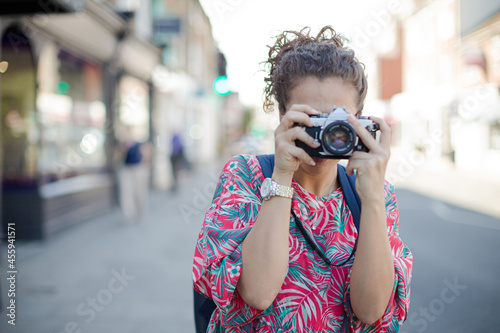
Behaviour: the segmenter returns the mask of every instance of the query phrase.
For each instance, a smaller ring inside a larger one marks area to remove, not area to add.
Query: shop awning
[[[48,20],[33,20],[32,23],[39,29],[53,36],[67,48],[71,47],[72,51],[103,62],[109,62],[128,73],[144,81],[150,81],[154,68],[161,63],[161,50],[150,42],[142,39],[131,33],[127,33],[127,22],[109,6],[86,0],[85,12],[62,15],[50,15]]]
[[[151,43],[143,40],[134,35],[130,34],[121,42],[120,53],[116,63],[128,73],[140,79],[148,82],[152,80],[152,76],[154,73],[155,67],[161,63],[161,50]]]
[[[77,12],[83,10],[84,6],[84,0],[0,0],[0,15],[9,15],[46,14],[71,13]]]

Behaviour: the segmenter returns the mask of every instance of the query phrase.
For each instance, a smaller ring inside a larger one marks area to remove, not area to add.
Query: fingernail
[[[308,163],[312,166],[315,166],[317,164],[312,160]]]
[[[319,114],[322,113],[314,109],[311,110],[316,114]]]
[[[315,147],[319,147],[320,145],[320,144],[316,139],[315,141],[314,139],[313,144]]]

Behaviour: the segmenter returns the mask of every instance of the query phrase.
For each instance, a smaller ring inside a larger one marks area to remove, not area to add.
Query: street
[[[0,332],[41,333],[86,332],[92,333],[193,332],[191,268],[194,245],[204,213],[209,205],[221,165],[205,166],[182,178],[181,190],[176,193],[155,190],[151,192],[148,212],[141,224],[123,225],[119,210],[64,230],[43,241],[16,243],[18,268],[16,302],[16,326],[8,325],[5,307],[8,301],[5,287],[7,283],[6,246],[2,245],[1,272],[2,314],[0,324]],[[500,220],[463,209],[402,189],[397,191],[400,212],[401,236],[413,252],[414,264],[410,312],[401,332],[499,332],[500,322],[500,261],[499,255]]]
[[[498,253],[500,249],[500,220],[463,209],[404,190],[396,191],[400,208],[400,235],[410,248],[414,256],[411,304],[408,319],[400,332],[499,332],[500,322],[500,260]]]

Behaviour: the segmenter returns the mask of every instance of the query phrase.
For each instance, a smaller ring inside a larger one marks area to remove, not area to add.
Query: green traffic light
[[[64,81],[59,81],[56,87],[56,92],[57,94],[66,95],[69,91],[70,87],[68,83]]]
[[[220,95],[221,96],[225,96],[231,93],[231,89],[229,88],[228,79],[226,76],[220,76],[215,79],[215,80],[213,84],[213,88],[216,94]]]

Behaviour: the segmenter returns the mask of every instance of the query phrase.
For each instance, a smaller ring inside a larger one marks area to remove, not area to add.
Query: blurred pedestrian
[[[222,171],[212,203],[205,216],[195,251],[193,269],[194,289],[215,302],[214,313],[209,316],[208,332],[397,332],[406,318],[410,299],[410,286],[413,256],[399,236],[399,214],[394,187],[384,180],[390,149],[390,129],[382,118],[370,117],[380,128],[380,141],[375,140],[358,119],[362,112],[367,90],[367,81],[363,66],[347,46],[345,38],[329,27],[324,27],[317,36],[310,35],[309,29],[283,32],[269,50],[267,85],[265,91],[265,109],[279,108],[280,123],[275,132],[274,167],[271,178],[265,178],[258,157],[250,155],[239,155],[230,159]],[[295,143],[298,139],[311,150],[322,145],[296,123],[301,123],[305,128],[313,126],[311,116],[340,110],[345,127],[352,127],[370,151],[354,151],[345,169],[338,166],[339,159],[315,158]],[[356,172],[355,188],[361,202],[359,231],[353,221],[353,211],[346,203],[348,191],[344,194],[339,178]]]
[[[141,221],[147,207],[147,203],[149,188],[149,177],[152,158],[152,146],[149,141],[143,142],[135,140],[129,127],[125,140],[120,144],[119,148],[121,152],[122,160],[122,164],[118,171],[119,187],[119,197],[120,205],[124,218],[125,223],[130,224]]]
[[[170,157],[173,183],[172,186],[172,191],[177,191],[179,187],[179,173],[181,169],[187,166],[187,160],[185,154],[183,141],[180,133],[176,131],[173,135],[171,141],[171,153]]]

